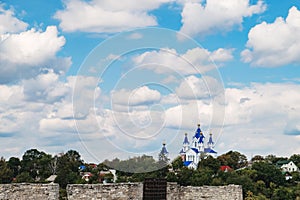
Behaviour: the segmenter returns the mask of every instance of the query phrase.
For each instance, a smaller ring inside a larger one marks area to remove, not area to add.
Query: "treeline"
[[[78,183],[98,183],[103,181],[112,182],[113,178],[112,173],[103,173],[113,168],[117,170],[117,182],[140,182],[147,178],[165,178],[171,182],[176,182],[184,186],[188,185],[195,186],[209,185],[216,186],[232,184],[243,185],[243,190],[244,198],[248,200],[257,199],[261,200],[268,199],[300,199],[300,177],[299,172],[291,172],[292,179],[286,180],[282,170],[275,165],[279,160],[291,160],[300,168],[300,155],[292,155],[290,158],[278,157],[271,155],[264,157],[258,155],[253,157],[248,163],[247,156],[235,151],[231,151],[216,158],[204,156],[199,163],[197,170],[192,170],[184,167],[180,156],[169,163],[167,158],[160,158],[157,162],[153,157],[145,155],[124,160],[115,159],[110,161],[107,160],[102,163],[97,164],[85,163],[78,152],[73,150],[54,156],[35,149],[30,149],[25,152],[21,159],[12,157],[7,160],[0,158],[0,183],[19,183],[23,182],[38,183],[45,183],[50,175],[56,175],[54,182],[59,183],[61,190],[61,197],[65,196],[65,189],[67,184]],[[88,180],[83,179],[83,173],[90,173]]]

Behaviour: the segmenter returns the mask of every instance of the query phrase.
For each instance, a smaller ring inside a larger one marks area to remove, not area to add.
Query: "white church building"
[[[183,146],[180,152],[180,155],[183,161],[183,165],[189,168],[193,169],[197,169],[198,163],[200,161],[201,157],[205,157],[211,154],[214,158],[215,157],[217,153],[213,148],[214,148],[214,143],[212,138],[212,134],[210,133],[209,139],[207,143],[207,145],[205,145],[205,137],[203,133],[200,128],[200,124],[198,124],[198,127],[190,143],[188,139],[188,135],[186,132],[183,142]]]

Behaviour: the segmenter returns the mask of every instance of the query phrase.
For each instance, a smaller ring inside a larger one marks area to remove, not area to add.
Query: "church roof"
[[[184,166],[188,166],[193,162],[191,161],[184,161],[183,164]]]
[[[165,146],[165,143],[163,143],[163,146],[161,152],[163,154],[168,154],[168,152]]]
[[[199,138],[201,134],[200,133],[202,132],[200,128],[200,124],[198,124],[198,128],[196,130],[194,137],[198,139]]]
[[[183,144],[189,144],[188,137],[187,138],[187,133],[185,133],[185,135],[184,139]]]
[[[181,151],[178,153],[182,154],[185,153],[182,148]]]
[[[210,148],[204,148],[204,152],[207,153],[217,153],[217,152]]]
[[[208,144],[214,144],[212,137],[212,135],[211,133],[209,139]]]
[[[201,131],[199,139],[199,143],[204,143],[204,139],[205,137]]]
[[[199,152],[197,148],[191,148],[194,152],[198,154]]]

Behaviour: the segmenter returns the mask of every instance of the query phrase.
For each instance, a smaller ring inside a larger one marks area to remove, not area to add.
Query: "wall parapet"
[[[230,200],[243,200],[242,187],[241,185],[237,185],[215,186],[181,186],[176,183],[169,183],[167,189],[167,200],[195,200],[193,199],[202,200],[225,200],[223,199]]]
[[[119,183],[117,184],[78,184],[68,185],[67,188],[68,200],[77,200],[92,199],[96,200],[100,199],[107,200],[125,200],[129,199],[136,200],[143,200],[143,183]],[[167,200],[225,200],[243,200],[242,191],[242,186],[238,185],[216,186],[180,186],[179,184],[172,182],[167,182]]]
[[[21,183],[18,183],[14,184],[0,184],[0,200],[36,200],[40,199],[47,200],[58,200],[59,198],[59,185],[57,184],[41,184]]]
[[[109,200],[125,200],[129,199],[134,200],[142,200],[143,196],[143,183],[119,183],[115,184],[71,184],[67,186],[67,192],[68,200],[82,200],[91,199],[98,200],[96,199]]]

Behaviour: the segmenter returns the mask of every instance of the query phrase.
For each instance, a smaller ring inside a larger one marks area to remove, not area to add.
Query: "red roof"
[[[220,168],[221,171],[231,171],[232,169],[232,168],[226,165],[222,166]]]

